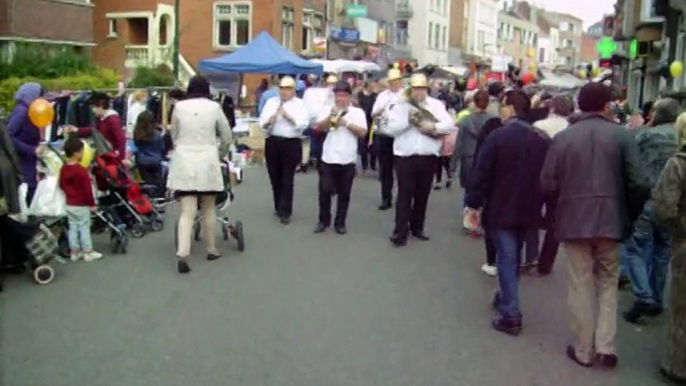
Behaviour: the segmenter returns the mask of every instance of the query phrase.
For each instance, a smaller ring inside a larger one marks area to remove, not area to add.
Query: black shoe
[[[392,208],[392,204],[389,202],[384,202],[377,208],[382,211],[388,210]]]
[[[290,217],[285,216],[281,216],[280,219],[280,223],[284,225],[289,225],[290,223]]]
[[[414,237],[422,241],[429,241],[430,239],[429,235],[428,237],[424,232],[412,232],[413,237]]]
[[[327,229],[329,227],[321,223],[318,223],[315,228],[313,232],[313,233],[317,234],[324,233]]]
[[[629,288],[631,284],[630,278],[622,274],[619,279],[618,288],[621,290],[625,290]]]
[[[675,375],[665,369],[661,367],[659,371],[662,376],[663,377],[670,382],[675,385],[686,385],[686,377],[682,378]]]
[[[192,270],[191,269],[185,258],[178,258],[177,265],[178,272],[182,274],[188,273]]]
[[[452,185],[452,180],[448,180],[446,183],[446,189],[451,189]]]
[[[623,314],[626,321],[633,324],[640,324],[642,316],[659,316],[662,312],[662,308],[656,305],[648,304],[641,302],[635,302],[632,308]]]
[[[335,230],[337,234],[342,235],[343,235],[347,234],[347,230],[345,226],[335,226]]]
[[[207,258],[207,260],[212,261],[216,260],[222,257],[222,256],[218,254],[208,253]]]
[[[442,189],[442,186],[439,184],[435,184],[433,188],[434,191],[437,191]]]
[[[394,234],[394,235],[390,237],[390,241],[397,247],[402,247],[407,245],[407,237],[396,234]]]
[[[587,368],[593,367],[593,363],[587,363],[583,362],[577,358],[575,349],[573,346],[569,345],[566,350],[566,353],[568,357],[580,366]]]
[[[600,366],[609,369],[613,369],[617,367],[618,363],[618,358],[616,354],[605,354],[597,353],[595,357],[595,362]]]
[[[521,333],[522,329],[522,325],[521,321],[517,321],[500,317],[492,321],[492,327],[496,330],[507,334],[513,336],[517,336]]]

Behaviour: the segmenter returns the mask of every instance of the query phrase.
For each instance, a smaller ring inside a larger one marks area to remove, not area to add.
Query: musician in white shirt
[[[400,71],[396,69],[389,69],[387,77],[388,85],[388,89],[380,93],[377,98],[372,109],[372,118],[375,119],[375,131],[373,137],[373,148],[376,152],[379,165],[379,179],[381,183],[381,193],[382,201],[379,210],[387,210],[392,208],[392,192],[394,183],[393,164],[393,138],[389,136],[386,130],[386,124],[389,112],[393,105],[397,103],[402,95],[402,75]]]
[[[286,225],[290,223],[293,203],[294,177],[296,169],[301,160],[302,154],[302,148],[301,141],[302,133],[308,124],[308,112],[302,101],[295,96],[295,88],[296,84],[293,78],[286,76],[281,79],[279,86],[279,97],[269,99],[262,110],[259,120],[260,124],[271,135],[266,139],[265,150],[265,156],[267,164],[267,168],[273,193],[274,209],[282,224]]]
[[[387,132],[395,138],[394,143],[395,166],[398,180],[398,196],[396,206],[396,225],[390,241],[397,246],[405,246],[410,232],[419,240],[428,241],[429,237],[425,234],[424,227],[426,210],[441,147],[441,136],[448,134],[454,128],[454,123],[442,102],[428,96],[428,82],[425,74],[414,74],[411,79],[411,97],[394,106],[390,111]]]
[[[327,132],[323,147],[322,161],[320,171],[319,196],[319,220],[314,232],[323,233],[331,224],[331,203],[333,194],[337,194],[337,207],[334,222],[335,231],[342,235],[347,233],[346,224],[347,214],[353,182],[355,175],[359,139],[365,136],[367,132],[366,116],[363,110],[351,104],[351,98],[352,88],[346,81],[339,81],[334,88],[335,104],[327,111],[321,112],[316,124],[317,130]]]
[[[324,83],[320,85],[311,87],[306,90],[303,96],[303,102],[308,110],[310,122],[309,123],[310,127],[306,132],[310,140],[310,158],[313,159],[318,167],[321,160],[322,146],[324,139],[324,133],[320,132],[316,130],[315,124],[321,112],[325,110],[328,112],[334,104],[333,86],[337,83],[338,79],[335,75],[329,75]]]

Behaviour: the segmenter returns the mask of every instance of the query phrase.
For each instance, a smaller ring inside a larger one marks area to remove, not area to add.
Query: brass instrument
[[[329,130],[332,131],[336,130],[338,128],[340,121],[341,118],[347,114],[347,109],[340,110],[335,106],[333,106],[331,112],[329,120]]]
[[[411,92],[411,88],[407,88],[404,92],[404,97],[407,103],[413,108],[410,114],[411,120],[417,123],[421,123],[423,121],[429,121],[433,123],[439,122],[433,113],[424,107],[420,105],[419,101],[412,97]]]

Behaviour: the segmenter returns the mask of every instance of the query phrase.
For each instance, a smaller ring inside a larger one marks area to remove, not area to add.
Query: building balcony
[[[172,62],[172,56],[173,54],[171,46],[160,46],[155,49],[147,45],[127,45],[125,48],[126,55],[125,68],[135,68],[140,66],[153,67],[163,64],[168,64]]]
[[[402,0],[397,3],[396,4],[396,18],[399,19],[409,19],[412,17],[413,13],[413,9],[408,0]]]

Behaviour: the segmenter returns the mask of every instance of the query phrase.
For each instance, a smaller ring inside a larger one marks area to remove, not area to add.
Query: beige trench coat
[[[208,99],[199,98],[176,102],[173,114],[171,135],[174,146],[173,154],[171,159],[167,187],[178,192],[218,192],[224,190],[224,184],[221,172],[220,157],[216,139],[221,139],[221,145],[226,146],[230,143],[232,135],[230,126],[219,104]]]

